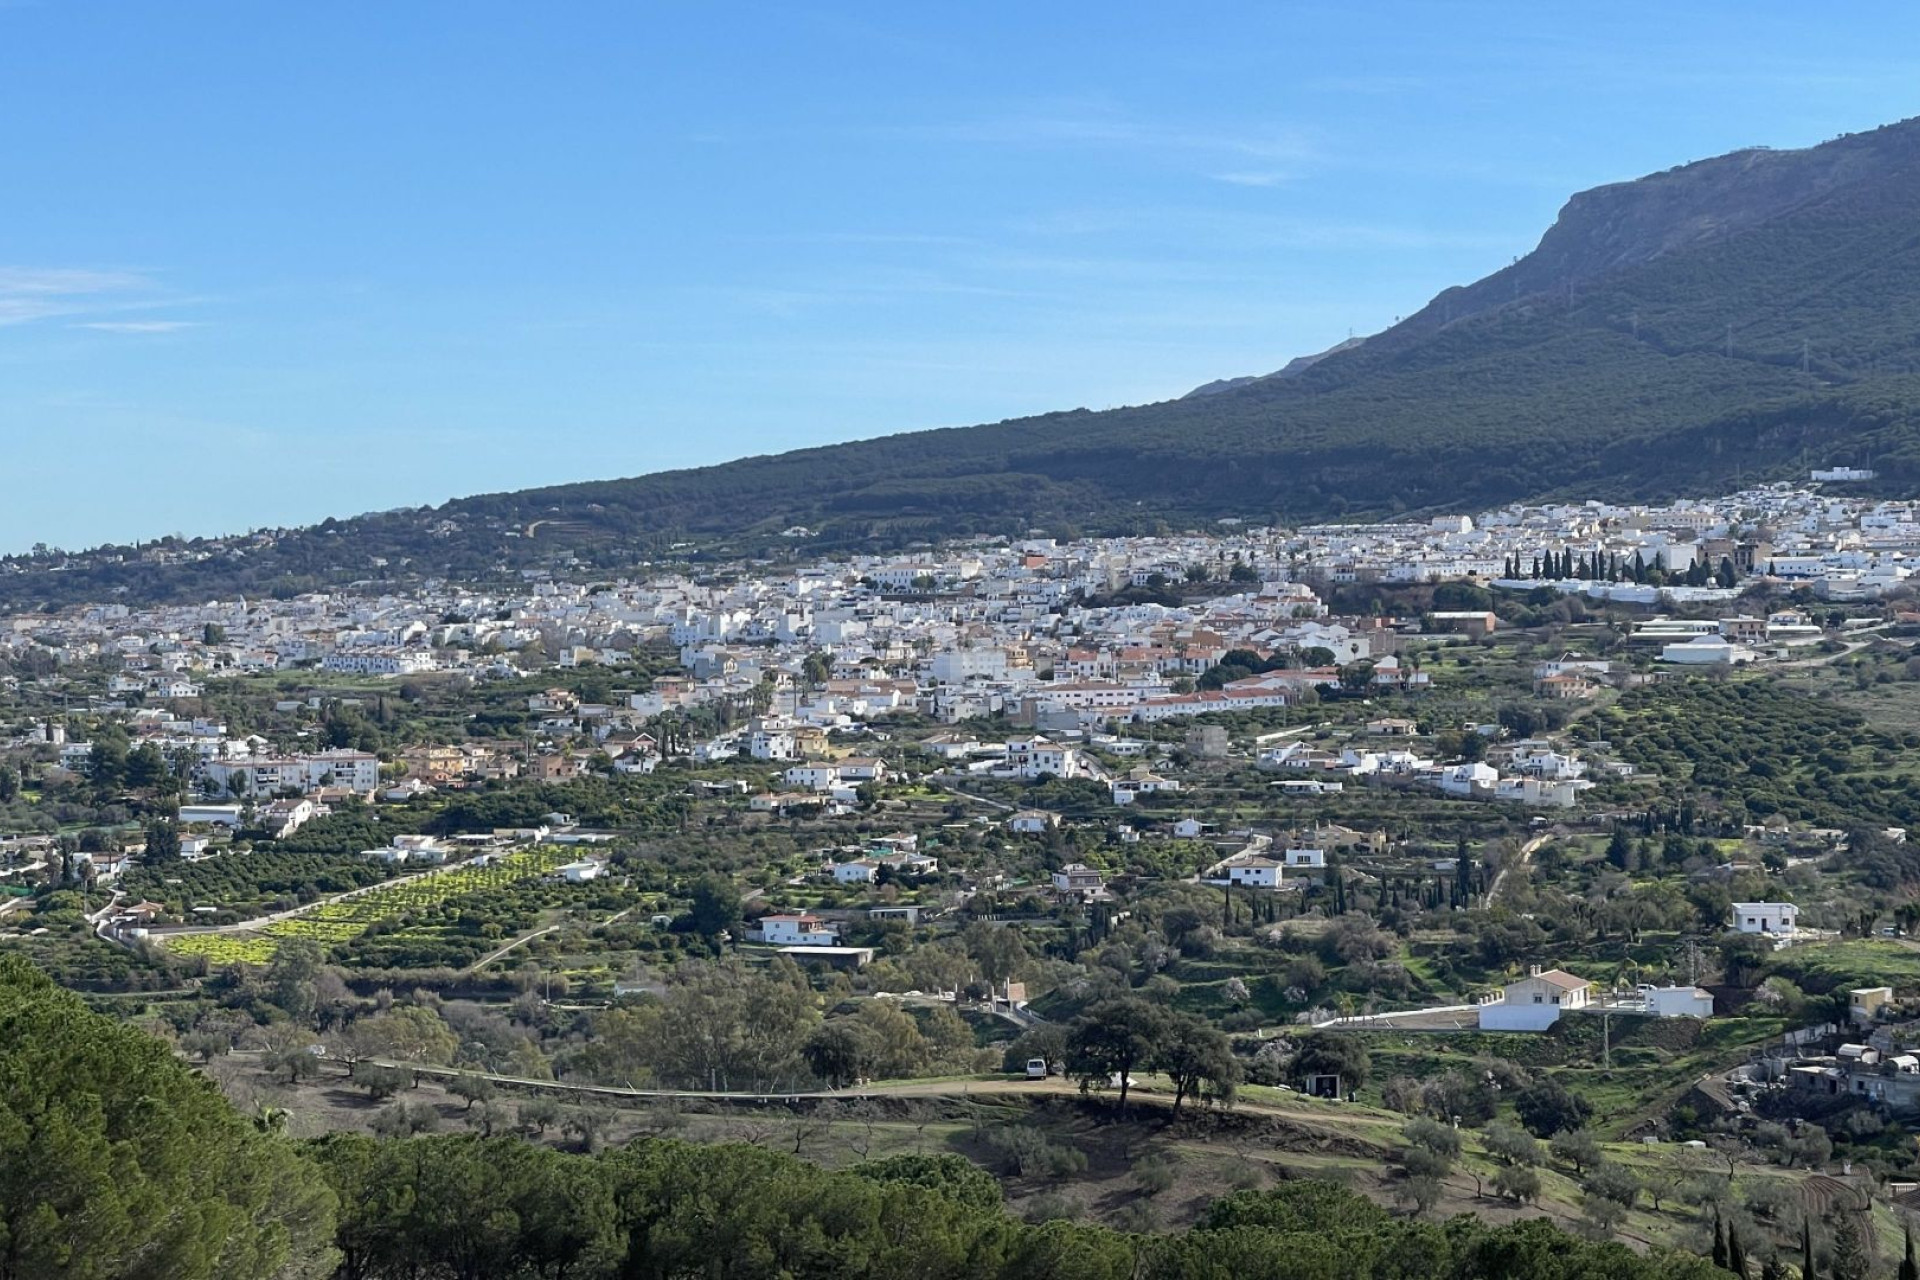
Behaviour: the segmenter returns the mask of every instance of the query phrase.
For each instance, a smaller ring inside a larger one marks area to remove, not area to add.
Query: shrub
[[[1522,1203],[1526,1203],[1537,1198],[1540,1188],[1539,1174],[1531,1168],[1515,1165],[1505,1165],[1496,1171],[1493,1180],[1494,1190],[1501,1196]]]

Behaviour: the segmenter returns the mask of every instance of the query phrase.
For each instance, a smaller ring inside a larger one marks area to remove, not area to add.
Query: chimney
[[[1538,977],[1542,971],[1541,966],[1537,964],[1529,965],[1529,977]]]

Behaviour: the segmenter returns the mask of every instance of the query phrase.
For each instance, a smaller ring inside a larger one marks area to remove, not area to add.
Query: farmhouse
[[[1732,927],[1742,933],[1776,935],[1790,938],[1796,931],[1797,906],[1790,903],[1752,902],[1737,902],[1732,904]]]
[[[1499,996],[1486,1001],[1479,1006],[1478,1022],[1481,1029],[1499,1031],[1541,1031],[1552,1025],[1563,1011],[1586,1008],[1590,1000],[1591,982],[1557,969],[1543,972],[1539,966],[1533,966],[1526,978],[1507,984]]]

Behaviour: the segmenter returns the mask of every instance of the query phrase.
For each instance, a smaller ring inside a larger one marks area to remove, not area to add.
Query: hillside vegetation
[[[332,1138],[302,1145],[274,1135],[271,1115],[249,1125],[157,1041],[92,1013],[16,957],[0,961],[0,1159],[8,1194],[0,1214],[0,1276],[167,1277],[515,1278],[520,1277],[1076,1277],[1347,1276],[1708,1277],[1720,1273],[1697,1257],[1583,1242],[1537,1220],[1499,1228],[1460,1217],[1443,1226],[1405,1221],[1330,1183],[1302,1182],[1226,1196],[1188,1233],[1152,1237],[1055,1222],[1031,1226],[1007,1215],[995,1180],[955,1157],[898,1157],[834,1172],[754,1147],[698,1147],[656,1139],[598,1155],[563,1153],[513,1137]],[[48,1088],[50,1081],[87,1081],[87,1089]]]
[[[1256,379],[1213,394],[1097,413],[1078,410],[982,426],[913,433],[655,475],[483,496],[234,543],[170,546],[163,566],[123,548],[76,559],[53,555],[0,563],[0,603],[29,604],[124,588],[131,597],[279,590],[399,572],[478,574],[572,553],[591,563],[624,564],[688,540],[765,551],[796,523],[817,531],[820,546],[897,546],[922,537],[1027,530],[1117,532],[1225,518],[1290,522],[1489,506],[1547,495],[1646,500],[1727,490],[1737,482],[1800,475],[1811,464],[1867,464],[1895,487],[1920,480],[1920,239],[1910,215],[1920,200],[1920,120],[1794,152],[1749,151],[1574,197],[1535,253],[1472,286],[1449,291],[1402,325],[1283,377]]]

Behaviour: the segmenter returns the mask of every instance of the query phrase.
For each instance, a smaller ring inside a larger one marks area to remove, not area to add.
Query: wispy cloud
[[[1220,173],[1212,175],[1216,181],[1238,186],[1258,188],[1270,188],[1279,186],[1291,180],[1296,175],[1284,171],[1267,170],[1263,171],[1239,171]]]
[[[151,274],[137,270],[63,267],[0,266],[0,328],[64,320],[69,328],[107,333],[134,335],[166,334],[196,327],[198,322],[173,316],[151,314],[160,308],[175,311],[198,300],[166,288]]]
[[[199,327],[198,322],[178,320],[133,320],[129,321],[95,321],[78,323],[72,327],[102,332],[124,334],[164,334]]]
[[[978,120],[939,124],[908,124],[884,127],[879,131],[886,136],[989,145],[1047,148],[1109,148],[1219,159],[1229,157],[1266,162],[1307,162],[1317,158],[1317,149],[1307,131],[1289,126],[1225,127],[1146,119],[1108,104],[1076,103],[1017,112]]]
[[[1394,75],[1330,75],[1306,78],[1299,86],[1306,92],[1365,95],[1385,95],[1421,92],[1432,88],[1437,81],[1429,77]]]
[[[1446,226],[1308,217],[1206,207],[1137,204],[1132,206],[1058,210],[1017,220],[1012,227],[1021,234],[1079,239],[1144,233],[1241,252],[1295,249],[1396,249],[1415,250],[1509,248],[1520,242],[1495,230],[1461,230]]]
[[[975,243],[972,237],[947,234],[911,232],[815,231],[795,231],[762,234],[740,237],[760,243],[816,244],[829,246],[842,245],[860,247],[921,247],[960,246]]]
[[[128,296],[152,287],[148,278],[133,272],[76,268],[33,268],[0,266],[0,325],[11,325],[104,309],[125,302]]]

